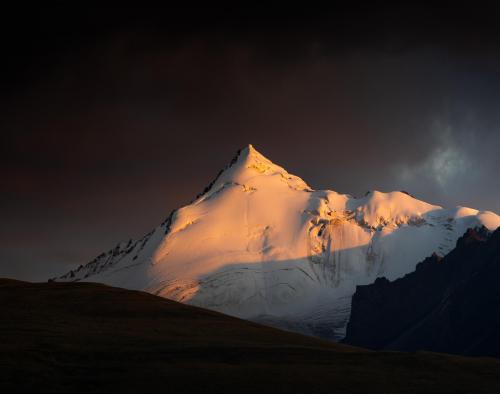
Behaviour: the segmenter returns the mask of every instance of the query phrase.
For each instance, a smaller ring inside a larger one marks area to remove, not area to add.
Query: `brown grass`
[[[500,392],[500,360],[484,358],[470,358],[428,353],[379,353],[328,342],[262,326],[213,312],[180,304],[145,293],[89,283],[50,283],[36,284],[0,279],[0,393],[27,392],[84,393],[214,392],[331,393],[454,392]]]

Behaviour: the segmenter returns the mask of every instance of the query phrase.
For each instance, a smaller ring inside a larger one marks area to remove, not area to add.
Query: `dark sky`
[[[82,8],[4,9],[1,36],[2,53],[1,92],[1,170],[0,276],[41,280],[88,261],[121,240],[139,237],[161,222],[171,210],[192,200],[244,144],[252,143],[260,152],[317,188],[326,188],[359,196],[368,190],[407,190],[420,199],[443,205],[462,205],[500,212],[500,35],[497,27],[500,15],[495,9],[472,2],[468,6],[431,8],[409,3],[403,6],[312,9],[246,9],[182,9]]]

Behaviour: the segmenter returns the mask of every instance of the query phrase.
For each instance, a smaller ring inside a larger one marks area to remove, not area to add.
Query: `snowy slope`
[[[495,214],[461,207],[446,209],[420,201],[403,192],[382,193],[374,190],[360,199],[327,190],[313,190],[304,181],[271,162],[250,145],[243,149],[194,202],[173,212],[167,220],[140,240],[120,244],[88,264],[68,273],[56,280],[81,280],[101,282],[120,287],[145,290],[160,296],[289,329],[336,339],[343,337],[350,310],[350,300],[357,284],[370,284],[379,275],[392,280],[414,270],[416,264],[434,252],[445,254],[453,248],[457,239],[467,228],[483,225],[492,230],[500,226],[500,217]]]

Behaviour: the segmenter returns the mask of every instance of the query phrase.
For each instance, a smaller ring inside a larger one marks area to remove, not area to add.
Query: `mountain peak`
[[[251,143],[238,150],[235,156],[208,186],[197,196],[195,200],[201,197],[206,197],[219,190],[227,185],[237,185],[253,187],[247,183],[258,183],[258,178],[278,175],[275,180],[280,181],[285,180],[293,189],[300,190],[312,190],[302,179],[294,175],[290,174],[283,168],[275,164],[255,149]]]
[[[254,153],[252,152],[259,153],[254,147],[251,143],[247,145],[243,148],[243,150],[247,150],[250,153]]]
[[[259,152],[256,150],[252,144],[248,144],[243,148],[239,150],[236,158],[236,162],[242,162],[247,165],[252,163],[248,162],[266,162],[274,165],[272,162]]]
[[[445,209],[417,200],[402,192],[383,193],[375,190],[365,197],[355,198],[328,190],[312,190],[304,181],[268,159],[249,144],[241,149],[195,201],[174,211],[165,222],[139,240],[120,245],[82,267],[63,276],[60,280],[88,280],[148,291],[154,294],[245,318],[292,327],[304,332],[338,339],[344,335],[350,308],[350,298],[358,284],[368,284],[381,275],[392,281],[414,270],[416,263],[435,251],[443,255],[453,248],[457,239],[469,228],[483,224],[490,229],[500,226],[500,216],[468,209]]]

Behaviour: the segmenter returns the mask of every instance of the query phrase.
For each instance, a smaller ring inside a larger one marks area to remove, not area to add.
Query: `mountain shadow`
[[[376,349],[412,351],[423,350],[461,354],[465,355],[500,356],[500,287],[498,283],[500,276],[500,228],[490,234],[484,227],[476,230],[469,229],[457,242],[456,248],[443,258],[433,255],[417,265],[416,270],[402,278],[391,282],[384,278],[379,278],[372,285],[358,286],[352,300],[351,316],[347,328],[345,343]]]

